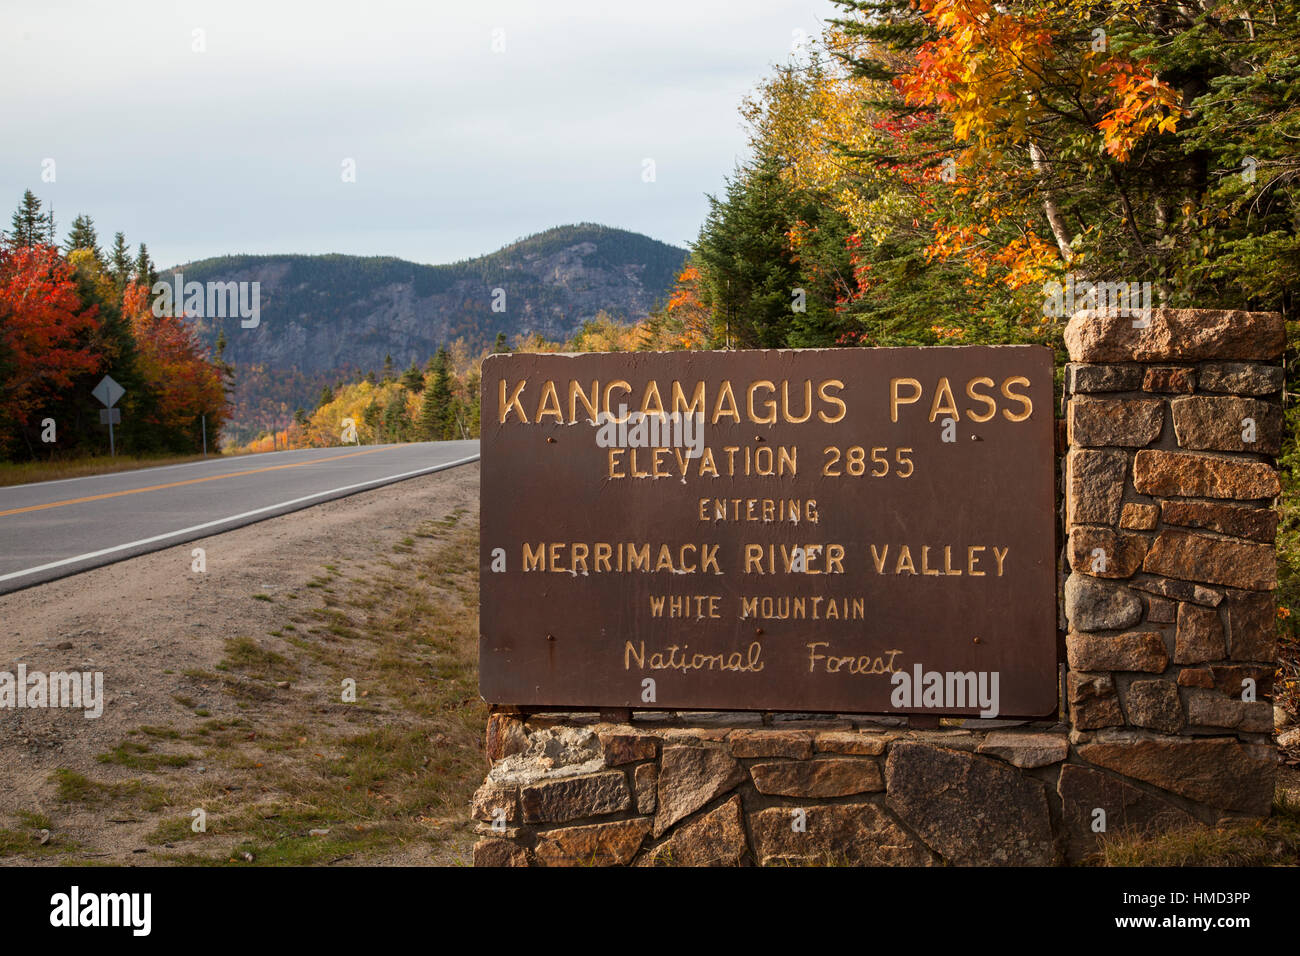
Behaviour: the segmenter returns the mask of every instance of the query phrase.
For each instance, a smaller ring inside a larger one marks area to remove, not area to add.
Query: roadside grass
[[[242,671],[252,678],[262,680],[285,681],[299,672],[298,667],[281,654],[265,648],[249,637],[238,637],[226,640],[226,657],[216,666],[219,671]]]
[[[136,741],[124,741],[108,752],[97,756],[100,763],[115,764],[132,769],[153,772],[166,767],[178,768],[188,766],[193,760],[192,755],[180,754],[154,753],[148,744]]]
[[[1232,824],[1218,827],[1191,827],[1175,830],[1154,838],[1143,838],[1123,835],[1107,840],[1093,862],[1109,867],[1240,866],[1300,866],[1300,799],[1279,795],[1270,818],[1261,822]]]
[[[63,802],[103,808],[110,807],[126,810],[157,811],[168,805],[168,797],[162,787],[156,784],[147,784],[139,780],[130,780],[111,782],[96,781],[81,773],[61,768],[54,771],[51,776],[57,787],[57,798]]]
[[[0,859],[7,857],[20,855],[24,857],[38,859],[68,855],[76,852],[79,848],[76,843],[55,839],[50,833],[41,834],[38,829],[17,829],[0,827]],[[42,837],[46,842],[42,843]]]
[[[20,811],[16,814],[18,827],[0,827],[0,858],[18,855],[36,858],[47,858],[75,852],[78,848],[76,843],[56,838],[51,832],[53,825],[47,814],[29,811]]]
[[[14,485],[122,472],[167,465],[183,464],[206,460],[202,454],[193,455],[145,456],[99,456],[62,460],[50,460],[0,464],[0,487]],[[207,460],[230,457],[214,451],[209,453]]]
[[[478,530],[474,514],[460,510],[444,519],[426,522],[403,539],[399,553],[376,557],[364,568],[323,567],[317,574],[316,608],[283,603],[285,623],[268,637],[231,636],[218,665],[183,672],[189,686],[172,698],[192,713],[168,724],[141,725],[98,760],[118,775],[127,770],[138,779],[97,780],[73,771],[56,771],[57,800],[111,815],[141,817],[149,826],[142,838],[157,863],[191,865],[308,865],[396,858],[410,862],[465,854],[474,834],[467,806],[484,770],[482,735],[488,709],[477,696]],[[0,833],[0,853],[23,853],[31,832]],[[213,718],[196,703],[226,700]],[[203,827],[196,829],[195,809],[203,809]]]

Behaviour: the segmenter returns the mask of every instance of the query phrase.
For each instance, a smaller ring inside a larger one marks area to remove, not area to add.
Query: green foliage
[[[7,235],[8,241],[15,246],[31,246],[43,243],[52,243],[55,229],[53,211],[42,212],[42,201],[30,189],[25,191],[21,203],[11,218],[11,228]]]
[[[384,407],[382,422],[382,441],[394,443],[412,440],[412,424],[406,413],[405,393],[399,390],[392,395]]]
[[[1135,4],[1126,0],[1024,0],[998,5],[897,0],[837,0],[843,11],[812,58],[778,67],[745,109],[755,153],[713,205],[695,248],[703,299],[715,319],[734,324],[736,345],[903,345],[1041,342],[1060,348],[1061,322],[1043,318],[1044,283],[1072,271],[1094,281],[1152,282],[1157,300],[1175,306],[1289,310],[1300,276],[1300,81],[1300,0],[1231,13],[1202,5]],[[1161,123],[1143,121],[1144,100],[1162,86],[1178,102]],[[810,292],[807,313],[794,312],[777,293],[795,286]]]
[[[419,424],[419,435],[422,440],[431,441],[450,440],[459,437],[456,426],[456,416],[448,352],[440,348],[434,360],[433,378],[424,391]]]
[[[90,215],[81,214],[75,218],[64,244],[65,251],[70,252],[74,250],[83,249],[91,252],[97,262],[104,265],[104,259],[102,251],[99,247],[97,233]]]
[[[702,296],[722,322],[733,346],[744,348],[778,348],[797,340],[802,344],[828,344],[833,337],[833,310],[823,297],[811,295],[790,246],[788,234],[799,222],[818,218],[819,208],[808,196],[789,188],[781,181],[779,163],[774,157],[764,157],[742,169],[729,181],[725,199],[709,197],[710,211],[694,250],[703,278]],[[804,314],[796,311],[798,290],[804,291]]]
[[[1300,433],[1300,406],[1293,405],[1285,410],[1283,448],[1278,460],[1279,474],[1282,486],[1282,495],[1278,505],[1279,517],[1276,544],[1278,567],[1277,601],[1280,607],[1287,609],[1284,627],[1295,637],[1300,617],[1293,619],[1289,611],[1300,611],[1300,442],[1296,441]]]
[[[155,267],[149,255],[145,244],[141,243],[138,248],[138,252],[134,266],[134,277],[136,282],[143,284],[151,289],[158,280],[158,275]]]
[[[127,283],[132,277],[133,264],[130,251],[123,232],[115,233],[113,246],[109,254],[108,266],[109,272],[119,292],[124,289]]]
[[[952,204],[941,189],[926,189],[936,220],[989,230],[979,241],[987,247],[1004,247],[1029,229],[1063,249],[1058,269],[1070,268],[1095,281],[1151,281],[1167,306],[1288,310],[1300,273],[1297,136],[1300,132],[1300,107],[1294,96],[1300,74],[1300,3],[1238,4],[1230,11],[1213,5],[1134,4],[1129,0],[1023,0],[997,6],[989,21],[1026,23],[1048,43],[1034,50],[999,51],[994,27],[960,32],[920,18],[914,5],[892,0],[839,0],[845,34],[860,44],[851,62],[857,75],[895,82],[930,72],[928,90],[942,84],[962,104],[939,113],[895,97],[876,102],[883,123],[910,131],[891,154],[846,155],[861,170],[956,158],[957,185],[967,177],[978,187],[964,193],[965,204]],[[1119,58],[1171,88],[1179,104],[1170,113],[1171,126],[1142,127],[1129,150],[1114,149],[1114,123],[1133,122],[1141,113],[1140,97],[1155,88],[1144,81],[1124,88],[1122,74],[1098,68],[1109,57]],[[962,43],[966,73],[960,80],[934,58],[936,40]],[[1009,52],[1020,57],[1021,68],[991,75],[987,67]],[[979,134],[968,132],[974,116]]]
[[[420,370],[414,361],[402,376],[401,382],[404,388],[408,391],[414,394],[418,394],[423,391],[425,385],[423,376]]]

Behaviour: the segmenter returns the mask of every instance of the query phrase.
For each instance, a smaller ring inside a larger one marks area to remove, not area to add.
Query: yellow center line
[[[227,478],[238,477],[272,471],[330,462],[386,450],[385,448],[375,448],[326,458],[247,470],[120,491],[53,502],[1,511],[0,517],[89,502],[128,495],[172,488]]]

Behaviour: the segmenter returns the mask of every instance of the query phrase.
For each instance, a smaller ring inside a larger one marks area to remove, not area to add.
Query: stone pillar
[[[1273,462],[1281,446],[1284,327],[1280,314],[1198,310],[1154,310],[1146,321],[1089,311],[1074,315],[1064,335],[1072,364],[1066,370],[1068,450],[1065,468],[1067,695],[1072,751],[1081,759],[1077,783],[1062,779],[1062,797],[1081,806],[1093,798],[1102,809],[1135,808],[1137,818],[1181,808],[1203,822],[1268,815],[1274,796],[1276,766],[1271,699],[1275,659],[1276,513],[1271,506],[1281,490]]]

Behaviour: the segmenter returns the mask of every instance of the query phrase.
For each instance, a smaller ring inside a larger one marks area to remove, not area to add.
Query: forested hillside
[[[488,255],[447,265],[425,265],[385,257],[264,255],[228,256],[186,264],[162,274],[164,279],[179,271],[188,282],[259,282],[259,321],[252,328],[233,318],[189,317],[201,340],[212,347],[223,330],[228,341],[225,356],[236,368],[230,436],[241,443],[262,427],[284,427],[297,406],[311,407],[322,387],[381,369],[386,360],[400,368],[424,364],[441,348],[460,340],[467,351],[479,352],[503,333],[511,339],[534,334],[563,341],[601,311],[631,320],[642,318],[666,295],[685,258],[686,251],[628,231],[589,224],[558,227],[518,241]]]
[[[519,241],[486,256],[446,265],[424,265],[387,257],[263,255],[227,256],[186,264],[162,275],[181,272],[187,281],[259,281],[261,285],[261,323],[254,329],[228,330],[230,360],[312,371],[333,370],[346,364],[377,369],[387,353],[400,363],[426,359],[438,346],[463,336],[474,347],[492,342],[498,333],[567,337],[601,310],[631,318],[643,317],[671,285],[687,251],[623,230],[585,224],[555,228]],[[193,319],[204,341],[213,342],[222,323],[200,317]]]

